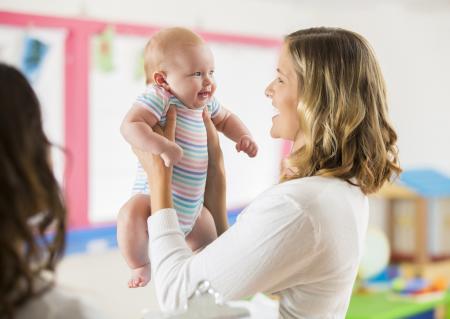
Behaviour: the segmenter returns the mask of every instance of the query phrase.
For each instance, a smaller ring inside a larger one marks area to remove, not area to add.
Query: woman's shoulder
[[[294,179],[272,186],[257,196],[243,212],[257,215],[273,213],[280,217],[281,214],[298,216],[303,215],[315,215],[317,217],[335,210],[336,207],[340,207],[344,210],[349,207],[365,207],[367,198],[358,187],[340,179],[327,177],[314,176],[309,177]]]
[[[310,200],[323,188],[327,181],[318,180],[315,177],[311,178],[304,178],[292,180],[271,186],[256,197],[242,213],[251,212],[259,215],[274,212],[278,215],[292,213],[296,215],[300,214],[307,205]]]
[[[276,185],[267,190],[267,194],[274,195],[279,194],[288,195],[305,204],[313,200],[318,196],[324,193],[331,192],[342,192],[353,186],[348,183],[340,179],[331,177],[311,176],[313,177],[308,177],[298,178],[283,182]]]
[[[348,182],[341,179],[332,177],[313,176],[311,177],[298,178],[275,185],[262,194],[263,197],[287,198],[300,207],[304,212],[315,211],[319,208],[333,207],[335,205],[341,205],[346,202],[359,203],[364,204],[367,199],[359,187],[353,185]]]

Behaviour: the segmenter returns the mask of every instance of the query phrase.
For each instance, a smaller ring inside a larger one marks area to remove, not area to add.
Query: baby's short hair
[[[182,53],[182,47],[192,45],[192,46],[204,44],[204,40],[196,33],[186,28],[178,27],[172,27],[163,29],[154,34],[145,46],[144,55],[144,66],[147,84],[153,83],[153,73],[164,69],[166,60],[169,53],[179,49]]]

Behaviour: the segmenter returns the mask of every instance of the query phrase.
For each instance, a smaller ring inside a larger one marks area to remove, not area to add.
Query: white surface
[[[114,220],[120,208],[130,196],[136,170],[136,159],[129,146],[122,137],[119,130],[122,119],[143,87],[144,79],[135,79],[135,71],[139,53],[145,45],[145,38],[135,37],[124,37],[118,36],[113,44],[114,58],[114,71],[110,73],[101,73],[93,66],[90,73],[89,144],[89,218],[91,222]],[[94,39],[92,39],[91,46],[93,47]]]
[[[153,287],[153,282],[144,288],[131,289],[126,286],[130,275],[128,268],[118,250],[111,250],[105,252],[94,254],[72,255],[64,258],[58,269],[58,279],[60,284],[81,291],[86,291],[85,295],[89,297],[89,301],[107,314],[109,319],[141,319],[143,310],[157,311],[158,307]]]
[[[365,241],[365,246],[363,255],[360,264],[359,270],[359,274],[362,279],[368,279],[378,274],[385,269],[388,264],[390,256],[390,249],[387,237],[381,230],[373,227],[368,229]]]
[[[19,28],[6,26],[2,25],[0,20],[0,61],[10,64],[20,69],[21,58],[23,53],[23,43],[26,35],[36,38],[48,45],[48,51],[44,58],[40,73],[33,85],[33,87],[39,99],[41,106],[44,129],[51,143],[64,147],[64,72],[65,44],[66,32],[64,29],[51,28],[38,28],[31,26],[27,28]],[[60,182],[62,181],[65,155],[58,148],[53,148],[52,153],[55,172]]]
[[[147,286],[143,288],[131,289],[127,287],[129,272],[118,250],[112,250],[95,254],[77,254],[64,258],[58,269],[58,279],[60,284],[74,289],[80,292],[84,292],[85,298],[100,309],[107,314],[109,319],[141,319],[146,313],[159,313],[159,309],[154,290],[153,281]],[[278,311],[278,302],[273,301],[262,295],[259,294],[253,297],[251,301],[238,301],[230,303],[234,306],[245,307],[251,311],[253,319],[273,319],[277,318]]]
[[[0,9],[88,18],[144,24],[158,26],[181,25],[211,31],[239,34],[251,34],[280,38],[284,35],[297,29],[314,26],[332,26],[343,27],[359,32],[369,40],[378,56],[387,82],[390,101],[391,116],[399,135],[401,163],[404,167],[431,166],[440,169],[450,175],[450,148],[445,146],[446,141],[450,140],[450,127],[447,122],[450,115],[449,100],[447,96],[448,78],[450,71],[450,42],[446,40],[450,29],[450,5],[448,1],[438,0],[433,1],[419,0],[379,1],[375,2],[363,1],[345,1],[335,2],[328,0],[311,2],[259,0],[240,1],[236,0],[211,2],[204,0],[180,1],[171,0],[160,2],[141,0],[130,0],[125,7],[120,0],[101,0],[90,1],[82,0],[71,0],[62,2],[55,0],[32,1],[26,0],[0,0]],[[245,68],[239,71],[239,76],[249,74]],[[251,74],[251,79],[257,79],[258,75]]]
[[[130,0],[125,7],[120,0],[70,0],[62,2],[55,0],[32,1],[26,0],[0,0],[0,9],[36,13],[135,23],[157,26],[182,25],[202,30],[239,34],[251,34],[278,38],[297,29],[314,26],[331,26],[344,27],[358,32],[365,36],[373,46],[378,57],[387,82],[392,120],[398,132],[401,164],[405,168],[420,166],[432,166],[450,175],[450,148],[445,145],[450,139],[450,126],[447,121],[450,116],[449,100],[447,96],[450,70],[450,44],[447,40],[450,28],[450,6],[448,1],[404,0],[394,1],[345,1],[335,2],[328,0],[309,2],[300,1],[249,0],[244,2],[236,0],[211,2],[204,0],[180,1],[171,0],[160,2],[141,0]],[[113,181],[123,185],[122,199],[127,197],[132,173]],[[236,71],[236,77],[246,76],[252,82],[259,79],[259,73],[249,73],[246,66]],[[113,215],[113,211],[104,212],[100,210],[93,218],[100,220]],[[129,152],[119,141],[116,146],[119,151]],[[104,124],[106,131],[118,123]],[[268,138],[265,133],[255,137],[259,140]],[[1,33],[0,42],[6,37],[13,36]],[[260,69],[271,71],[271,66],[267,65]],[[229,183],[229,191],[233,190],[236,184]],[[57,88],[61,81],[51,81]],[[7,52],[12,48],[2,48],[1,52]],[[112,85],[111,91],[120,89]],[[223,83],[220,90],[227,88]],[[100,203],[98,207],[109,205]],[[122,170],[130,165],[123,165]],[[264,89],[260,87],[257,94]],[[51,89],[52,94],[58,91]]]

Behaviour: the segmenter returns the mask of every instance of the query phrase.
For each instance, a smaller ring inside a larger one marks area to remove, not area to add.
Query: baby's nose
[[[203,79],[203,83],[206,87],[206,85],[210,85],[212,83],[212,79],[208,76],[205,76],[204,81]]]

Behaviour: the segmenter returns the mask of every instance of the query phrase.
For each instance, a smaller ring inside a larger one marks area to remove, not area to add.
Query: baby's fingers
[[[243,140],[239,141],[236,145],[236,149],[238,152],[243,151],[247,150],[246,149],[245,142],[244,144],[245,140]]]
[[[246,140],[241,141],[241,145],[242,143],[241,148],[243,150],[248,150],[251,144],[251,143],[248,139],[244,139]]]
[[[249,149],[248,155],[251,157],[255,157],[257,154],[258,149],[256,145],[257,144],[253,144]]]

